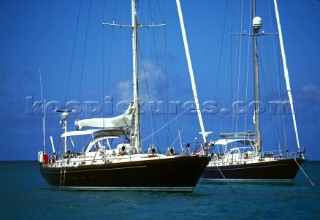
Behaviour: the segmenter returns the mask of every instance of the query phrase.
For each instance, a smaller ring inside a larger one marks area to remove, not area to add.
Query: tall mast
[[[138,87],[139,89],[138,82],[138,55],[137,47],[138,49],[137,32],[137,27],[138,29],[137,21],[136,0],[132,0],[132,41],[133,61],[133,88],[135,112],[134,127],[134,141],[133,139],[134,148],[139,152],[140,152],[141,146],[140,125],[140,111],[139,98]]]
[[[254,101],[255,105],[254,114],[255,134],[255,149],[256,153],[261,151],[261,143],[260,124],[260,104],[259,83],[259,71],[258,60],[257,43],[257,39],[258,33],[262,25],[261,18],[257,17],[256,16],[256,1],[252,0],[252,12],[253,32],[253,48],[254,68]]]

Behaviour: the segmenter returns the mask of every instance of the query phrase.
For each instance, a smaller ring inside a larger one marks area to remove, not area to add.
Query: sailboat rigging
[[[221,139],[216,140],[209,143],[212,159],[201,177],[214,182],[219,182],[227,180],[237,182],[264,182],[287,183],[292,183],[301,165],[305,161],[304,152],[300,148],[294,110],[289,78],[285,57],[278,10],[276,0],[274,0],[274,5],[276,13],[277,22],[285,75],[287,91],[292,112],[298,150],[297,152],[291,152],[285,151],[276,153],[272,152],[263,152],[260,124],[260,81],[258,49],[257,48],[258,36],[266,34],[264,33],[260,34],[260,29],[262,25],[262,19],[256,15],[256,1],[252,0],[252,34],[239,34],[252,37],[253,56],[254,84],[254,113],[253,120],[255,131],[251,132],[220,133]]]
[[[203,171],[206,167],[210,159],[208,156],[199,156],[179,155],[174,153],[173,148],[165,154],[158,153],[154,147],[150,147],[147,153],[143,153],[141,143],[142,143],[140,131],[141,122],[140,117],[138,59],[138,43],[137,38],[139,25],[137,15],[136,0],[131,0],[132,25],[125,25],[132,29],[133,79],[133,102],[130,103],[125,113],[121,115],[111,118],[93,118],[78,120],[76,122],[77,129],[73,131],[67,131],[67,123],[71,110],[63,109],[58,111],[61,116],[61,124],[63,129],[63,133],[60,137],[63,141],[63,151],[60,155],[55,151],[50,159],[47,152],[43,151],[38,152],[38,159],[40,163],[40,170],[43,177],[51,186],[57,187],[62,189],[81,190],[130,190],[153,191],[177,191],[192,192],[194,189]],[[79,136],[84,137],[89,137],[90,140],[86,146],[83,146],[81,152],[73,152],[68,145],[69,138],[72,145],[76,145],[72,139]],[[111,148],[110,142],[119,139],[124,136],[124,141],[118,143],[115,148]],[[113,23],[111,25],[117,25]]]

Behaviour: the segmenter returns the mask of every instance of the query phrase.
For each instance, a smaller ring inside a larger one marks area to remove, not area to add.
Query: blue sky
[[[61,131],[59,124],[59,116],[50,112],[55,105],[71,101],[82,102],[82,112],[77,117],[99,117],[95,114],[100,105],[91,105],[95,100],[101,103],[104,97],[112,97],[113,101],[105,100],[109,116],[118,115],[124,107],[116,104],[123,100],[130,101],[131,91],[131,43],[130,30],[125,30],[103,26],[102,21],[130,24],[130,0],[110,1],[92,0],[89,16],[90,1],[83,1],[79,15],[80,1],[76,0],[1,0],[0,5],[0,99],[2,106],[0,113],[0,129],[1,133],[0,160],[36,160],[38,151],[42,150],[42,117],[37,105],[31,106],[36,101],[41,101],[39,69],[42,75],[44,97],[49,103],[46,130],[47,134],[46,143],[50,149],[49,135],[53,135],[56,142]],[[250,32],[249,22],[250,12],[249,1],[244,1],[243,11],[249,13],[241,19],[241,1],[209,0],[193,1],[181,0],[182,7],[200,102],[204,110],[210,106],[207,101],[217,101],[219,110],[215,115],[204,114],[205,129],[213,131],[212,139],[218,138],[219,132],[229,132],[232,125],[235,131],[252,130],[252,109],[248,108],[248,113],[232,119],[223,109],[230,110],[230,103],[235,100],[250,101],[252,88],[244,89],[246,84],[251,85],[252,79],[246,80],[246,68],[250,72],[253,66],[247,63],[246,52],[242,55],[241,64],[235,61],[237,49],[247,51],[248,37],[239,38],[229,32]],[[317,145],[320,141],[319,131],[320,125],[320,25],[320,2],[316,0],[279,0],[278,3],[297,118],[301,145],[306,147],[306,157],[312,160],[320,160],[320,151]],[[149,1],[153,4],[159,2],[157,8],[151,7],[151,13],[145,12],[149,8],[149,4],[141,0],[139,4],[139,19],[143,24],[160,23],[165,20],[166,28],[142,29],[140,40],[141,49],[140,57],[141,93],[144,100],[161,101],[164,96],[170,101],[179,101],[187,106],[192,97],[190,84],[175,1]],[[262,102],[268,97],[275,101],[280,99],[278,93],[270,90],[284,85],[283,79],[276,82],[280,75],[270,76],[278,67],[271,58],[274,52],[273,45],[277,45],[277,35],[270,35],[269,48],[262,46],[265,36],[259,42],[261,57],[269,61],[260,65],[267,85],[261,88]],[[198,133],[200,129],[195,114],[188,113],[172,123],[170,129],[170,145],[175,141],[178,131],[184,127],[182,136],[183,142],[193,142],[194,138],[201,138]],[[262,128],[264,145],[266,150],[277,144],[273,139],[278,136],[273,134],[273,130],[281,129],[281,120],[274,126],[269,124],[272,117],[268,112],[262,115],[262,122],[267,126]],[[276,32],[274,21],[268,14],[272,9],[273,1],[258,1],[257,15],[263,18],[263,29],[267,33]],[[161,113],[154,117],[154,128],[150,119],[150,111],[146,104],[142,120],[145,125],[142,129],[144,137],[161,127],[165,119]],[[289,148],[296,147],[290,114],[285,114],[286,141]],[[166,147],[166,132],[144,142],[146,147],[154,141]],[[169,108],[171,120],[176,117],[173,103]],[[185,109],[182,105],[178,105],[178,114]],[[283,88],[281,92],[282,101],[286,100]],[[79,83],[82,74],[81,90]],[[244,99],[246,91],[250,94]],[[69,107],[76,107],[72,102]],[[284,138],[281,132],[280,139]]]

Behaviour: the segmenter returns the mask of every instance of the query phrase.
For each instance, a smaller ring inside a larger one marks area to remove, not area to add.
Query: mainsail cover
[[[75,124],[79,129],[84,128],[89,128],[87,127],[93,128],[97,128],[107,130],[118,130],[130,127],[132,124],[134,108],[134,104],[132,103],[131,103],[125,113],[121,115],[115,117],[109,118],[95,118],[79,120],[75,122]]]

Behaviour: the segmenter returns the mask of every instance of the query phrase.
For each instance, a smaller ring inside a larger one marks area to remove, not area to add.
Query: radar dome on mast
[[[261,18],[256,16],[256,17],[253,18],[252,22],[253,28],[255,33],[258,33],[262,25],[262,20]]]

